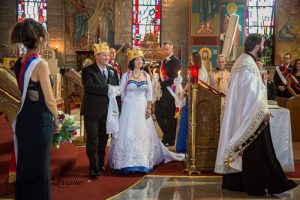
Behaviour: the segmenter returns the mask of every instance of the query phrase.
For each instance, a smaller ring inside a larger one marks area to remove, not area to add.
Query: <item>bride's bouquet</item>
[[[52,140],[53,147],[58,148],[59,148],[60,143],[65,142],[72,143],[72,142],[77,134],[80,127],[78,124],[78,122],[76,122],[72,116],[61,111],[58,111],[58,122],[60,129],[60,130],[58,133],[54,133],[53,138],[53,142]]]

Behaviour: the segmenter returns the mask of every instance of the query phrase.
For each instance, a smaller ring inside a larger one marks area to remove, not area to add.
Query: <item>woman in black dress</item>
[[[287,87],[289,91],[292,96],[300,97],[300,58],[299,58],[295,60],[294,65],[291,72],[291,75],[288,80],[288,85]]]
[[[11,44],[23,43],[27,50],[22,57],[17,60],[15,67],[15,71],[19,87],[22,95],[21,102],[21,106],[17,116],[15,125],[12,126],[15,130],[17,149],[17,167],[16,176],[15,199],[46,200],[51,199],[51,192],[50,187],[51,183],[50,172],[50,152],[53,134],[58,115],[57,112],[56,102],[52,92],[50,75],[47,63],[38,56],[47,40],[47,33],[44,27],[38,22],[32,19],[27,19],[17,23],[11,28],[10,39]]]

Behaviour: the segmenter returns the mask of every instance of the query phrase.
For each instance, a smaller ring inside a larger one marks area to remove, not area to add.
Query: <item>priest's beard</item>
[[[262,54],[263,52],[261,47],[259,47],[259,49],[257,53],[257,58],[261,58],[262,56]]]

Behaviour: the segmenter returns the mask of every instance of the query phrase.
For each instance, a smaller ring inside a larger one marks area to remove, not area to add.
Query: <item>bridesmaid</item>
[[[50,187],[51,183],[50,170],[50,152],[53,132],[58,130],[56,124],[58,115],[57,112],[56,102],[52,92],[50,76],[48,65],[39,55],[46,43],[48,34],[44,27],[38,22],[32,19],[25,19],[24,21],[16,23],[12,28],[10,34],[10,40],[11,44],[23,44],[27,49],[24,55],[18,59],[15,65],[15,72],[19,88],[21,92],[21,105],[13,128],[15,132],[16,139],[15,142],[17,161],[16,181],[15,192],[15,200],[47,200],[51,199],[51,191]]]

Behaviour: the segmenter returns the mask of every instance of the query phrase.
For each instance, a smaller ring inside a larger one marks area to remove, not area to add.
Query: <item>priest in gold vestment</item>
[[[209,85],[215,88],[226,95],[227,93],[228,86],[230,73],[225,69],[226,60],[226,56],[223,54],[219,54],[218,57],[217,61],[218,65],[216,68],[211,70],[208,75],[208,81]],[[225,97],[222,97],[221,100],[221,121],[223,115],[225,103]]]

